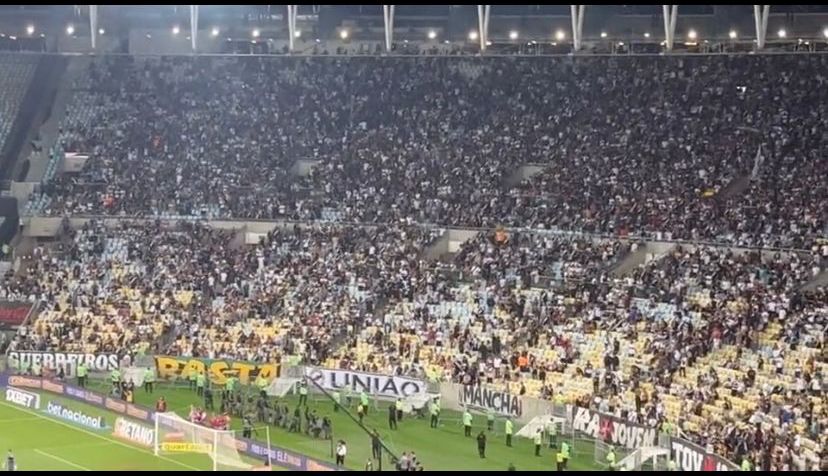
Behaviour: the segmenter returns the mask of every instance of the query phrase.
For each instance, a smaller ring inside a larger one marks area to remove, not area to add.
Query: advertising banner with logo
[[[5,390],[5,401],[10,402],[23,407],[33,409],[40,409],[40,395],[9,387]]]
[[[400,398],[423,394],[428,390],[424,381],[406,377],[396,376],[391,376],[346,370],[305,367],[305,376],[316,383],[325,390],[335,390],[348,387],[356,393],[364,391],[369,394],[381,397]]]
[[[237,377],[242,384],[253,383],[259,375],[270,381],[279,376],[279,364],[265,364],[223,359],[208,359],[170,356],[155,356],[155,360],[158,377],[163,380],[186,379],[191,375],[205,372],[210,381],[217,385],[223,385],[230,376]]]
[[[148,427],[120,417],[115,420],[113,431],[113,435],[121,439],[147,447],[154,447],[155,435],[154,429]]]
[[[570,406],[568,410],[571,416],[573,429],[601,441],[630,449],[636,449],[648,446],[657,446],[658,440],[657,429],[628,422],[614,416],[604,414],[584,408],[574,406]]]
[[[86,427],[96,429],[102,429],[106,427],[102,416],[90,416],[78,410],[74,410],[64,406],[61,403],[49,401],[47,405],[46,412],[52,416]]]
[[[152,446],[154,435],[150,427],[154,427],[155,418],[153,411],[148,408],[131,404],[64,383],[40,378],[0,374],[0,387],[6,388],[14,386],[18,387],[42,389],[54,393],[101,408],[105,408],[146,423],[148,426],[139,428],[137,424],[119,417],[116,421],[114,430],[117,436],[143,446]],[[332,464],[320,461],[281,448],[270,446],[270,456],[273,465],[297,471],[337,471],[342,470]],[[237,437],[236,446],[239,451],[251,457],[264,460],[268,454],[268,447],[255,440]],[[69,417],[75,420],[74,414]],[[77,419],[83,419],[78,414]]]
[[[4,301],[0,301],[0,330],[13,330],[23,324],[33,305],[31,303],[16,301]]]
[[[740,469],[737,465],[720,456],[711,453],[707,453],[702,447],[691,442],[677,437],[671,437],[671,458],[677,463],[679,471],[739,471]]]
[[[500,415],[518,418],[522,416],[523,412],[523,402],[521,397],[480,386],[463,385],[459,392],[458,400],[461,405],[488,412],[493,411]]]
[[[119,360],[118,355],[113,353],[93,354],[54,352],[24,351],[9,351],[8,356],[9,368],[16,369],[25,368],[30,370],[35,363],[45,370],[54,370],[62,368],[72,374],[79,363],[83,363],[91,372],[108,372],[119,367]]]

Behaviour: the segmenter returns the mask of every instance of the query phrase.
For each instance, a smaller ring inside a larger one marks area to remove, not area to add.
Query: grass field
[[[366,426],[378,430],[384,442],[399,455],[405,451],[414,451],[427,470],[505,470],[511,462],[519,470],[537,470],[554,471],[556,453],[551,449],[545,447],[538,458],[534,456],[534,445],[531,440],[517,437],[513,438],[513,448],[506,447],[501,423],[495,432],[487,432],[488,441],[485,460],[478,457],[476,439],[464,437],[459,412],[443,410],[441,415],[442,423],[438,429],[430,429],[428,419],[407,418],[400,422],[398,431],[388,429],[386,403],[379,402],[379,411],[370,410],[365,419]],[[330,416],[332,423],[334,441],[342,439],[348,444],[347,467],[361,470],[371,455],[370,440],[361,428],[342,412],[334,413],[331,402],[318,395],[309,399],[309,407],[317,409],[317,414]],[[279,427],[271,427],[270,432],[272,445],[303,454],[324,461],[333,462],[330,442],[312,438],[304,434],[290,433]],[[184,387],[160,384],[152,396],[141,390],[136,391],[136,403],[152,406],[157,398],[162,395],[167,399],[169,409],[185,417],[191,404],[200,404],[200,398],[192,391]],[[598,469],[593,461],[593,448],[591,443],[579,442],[569,463],[569,470],[591,470]],[[486,422],[484,416],[476,415],[473,425],[473,437],[486,428]],[[291,410],[296,407],[299,397],[289,396],[285,398]],[[233,418],[234,427],[240,427],[239,418]],[[97,388],[102,394],[107,387],[105,383]],[[386,460],[384,469],[390,469]],[[515,425],[516,432],[521,425]],[[214,400],[218,406],[218,397]]]
[[[6,402],[0,402],[0,446],[4,455],[9,448],[15,455],[20,470],[57,470],[61,471],[118,470],[161,470],[168,471],[207,470],[213,466],[206,455],[189,454],[172,457],[155,457],[150,449],[146,449],[120,441],[105,430],[97,431],[81,427],[65,421],[52,418],[38,411],[26,409]],[[72,401],[71,408],[82,410],[92,416],[104,415],[110,425],[114,420],[114,415]],[[48,397],[56,402],[58,398]]]
[[[213,464],[207,455],[184,454],[153,456],[152,450],[121,441],[111,435],[111,429],[96,431],[48,416],[41,411],[30,410],[0,401],[0,451],[13,450],[21,470],[210,470]],[[458,412],[443,411],[439,429],[431,429],[427,419],[408,418],[403,420],[396,431],[388,429],[386,404],[380,403],[380,411],[371,410],[365,420],[366,426],[377,429],[388,446],[399,455],[404,451],[414,451],[427,470],[505,470],[511,462],[519,470],[535,470],[554,471],[555,451],[548,448],[542,449],[540,457],[534,457],[534,444],[528,439],[514,437],[512,448],[506,447],[502,427],[488,434],[486,459],[479,458],[474,438],[464,438]],[[342,412],[334,413],[330,402],[317,397],[309,400],[309,406],[316,409],[318,414],[331,416],[334,440],[344,439],[348,445],[347,468],[362,469],[370,454],[370,440],[363,430]],[[290,433],[280,427],[270,427],[272,445],[332,463],[331,442],[312,438],[304,434]],[[136,403],[152,406],[159,396],[164,395],[171,410],[185,417],[191,404],[197,404],[201,401],[193,392],[185,388],[161,384],[152,396],[139,389],[136,393]],[[593,449],[591,443],[579,442],[569,463],[569,470],[598,469],[593,461]],[[116,414],[72,400],[65,400],[47,393],[42,393],[42,408],[48,400],[58,401],[92,416],[102,415],[109,426],[114,422]],[[484,417],[475,416],[473,435],[484,429],[486,424]],[[106,383],[92,384],[90,388],[105,394]],[[285,399],[291,408],[295,408],[297,397],[290,396]],[[239,418],[233,418],[234,428],[240,425]],[[392,469],[386,458],[384,470]]]

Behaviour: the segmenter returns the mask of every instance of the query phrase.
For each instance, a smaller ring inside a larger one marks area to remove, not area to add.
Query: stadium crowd
[[[275,361],[297,354],[310,363],[487,385],[560,403],[574,403],[681,434],[733,460],[747,458],[763,470],[824,466],[828,447],[828,409],[824,401],[828,290],[802,288],[827,268],[828,184],[825,179],[826,59],[823,55],[589,58],[107,58],[93,61],[76,83],[77,92],[61,130],[62,149],[92,155],[80,176],[60,175],[44,184],[45,214],[57,215],[101,214],[151,218],[110,227],[95,219],[24,258],[25,271],[2,283],[2,296],[43,303],[37,321],[21,329],[9,348],[95,352],[167,352],[187,356]],[[280,218],[363,223],[280,225],[267,234],[226,231],[183,220],[173,227],[154,217]],[[425,259],[426,249],[443,231],[425,224],[493,228],[466,241],[448,263]],[[649,250],[640,236],[697,242]],[[794,248],[798,250],[739,250],[697,243],[710,241],[741,246]],[[540,166],[539,174],[521,180],[517,169],[526,163]],[[298,159],[314,164],[308,175],[294,174]],[[625,259],[645,254],[633,267],[618,268]]]
[[[820,175],[827,159],[817,152],[825,147],[825,57],[818,55],[792,56],[547,58],[206,58],[104,59],[93,62],[76,84],[84,99],[70,109],[64,132],[66,150],[93,154],[81,176],[61,176],[45,185],[45,214],[96,213],[149,216],[178,215],[313,219],[393,223],[400,219],[454,226],[492,226],[496,224],[763,246],[809,248],[827,231],[823,201],[828,193]],[[515,184],[518,166],[537,163],[544,172]],[[299,159],[316,163],[309,176],[295,178],[290,171]]]

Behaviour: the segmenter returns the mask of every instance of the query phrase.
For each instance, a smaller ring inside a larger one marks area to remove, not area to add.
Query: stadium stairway
[[[506,179],[505,186],[511,187],[515,186],[525,180],[527,180],[536,175],[544,171],[548,166],[541,164],[525,164],[520,166],[511,174]]]
[[[34,150],[34,143],[37,142],[39,151],[48,150],[44,145],[43,131],[40,126],[53,118],[53,106],[68,59],[62,57],[42,56],[39,60],[33,77],[22,103],[10,136],[12,140],[7,141],[3,156],[7,167],[3,178],[10,180],[20,180],[29,175],[31,171],[31,161],[23,158],[30,156]]]
[[[828,286],[828,269],[823,268],[817,275],[802,286],[801,289],[803,291],[812,291],[822,287]]]
[[[83,57],[69,59],[61,57],[63,61],[62,68],[54,74],[55,88],[54,100],[50,105],[49,113],[40,126],[39,133],[42,142],[40,152],[33,153],[29,156],[30,166],[28,173],[24,179],[29,182],[40,182],[44,176],[50,157],[49,153],[57,142],[61,123],[66,113],[66,109],[72,94],[72,90],[74,83],[73,78],[87,67],[91,59]]]

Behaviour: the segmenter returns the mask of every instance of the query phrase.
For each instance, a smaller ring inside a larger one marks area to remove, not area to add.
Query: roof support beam
[[[393,5],[383,5],[383,10],[385,33],[385,46],[386,52],[390,53],[393,45],[394,14],[395,6]]]
[[[665,46],[667,51],[672,51],[673,49],[675,34],[678,11],[678,5],[663,5],[663,14],[665,33]]]
[[[583,22],[585,10],[585,5],[571,5],[572,36],[573,40],[573,51],[578,52],[581,48],[582,40]]]

